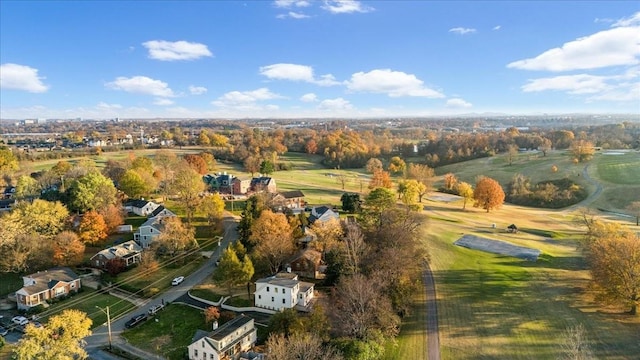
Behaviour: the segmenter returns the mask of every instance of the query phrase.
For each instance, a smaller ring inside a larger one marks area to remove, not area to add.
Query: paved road
[[[427,323],[426,321],[427,339],[427,360],[440,360],[439,334],[438,325],[438,319],[437,302],[435,284],[429,264],[427,264],[423,276],[424,285],[426,293]]]
[[[239,237],[236,230],[238,220],[229,214],[223,221],[224,232],[221,244],[203,266],[190,275],[185,277],[185,279],[180,285],[172,287],[154,299],[115,320],[111,323],[112,342],[114,343],[127,345],[119,335],[126,329],[124,325],[134,314],[146,314],[150,307],[159,303],[163,300],[166,302],[172,302],[187,293],[190,289],[199,284],[212,274],[215,268],[215,263],[220,256],[222,250]],[[110,359],[105,357],[100,357],[100,353],[99,348],[108,345],[109,341],[107,328],[106,324],[93,329],[93,335],[86,339],[87,344],[86,348],[91,358],[98,359]],[[152,359],[159,358],[150,354],[141,353],[142,357]],[[136,348],[127,350],[136,351]]]

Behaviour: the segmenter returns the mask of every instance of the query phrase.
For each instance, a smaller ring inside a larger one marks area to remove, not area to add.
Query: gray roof
[[[217,329],[210,333],[207,337],[218,341],[222,340],[229,335],[241,327],[252,321],[253,319],[241,313],[240,315],[229,321],[224,324]]]
[[[294,190],[292,191],[280,192],[279,194],[285,198],[286,199],[298,198],[306,196],[299,190]]]
[[[30,278],[35,280],[35,284],[23,287],[22,290],[29,294],[36,294],[52,288],[60,282],[64,282],[68,283],[80,278],[69,268],[65,267],[56,267],[58,268],[53,268],[33,274],[25,276],[25,278]]]
[[[133,239],[124,243],[117,245],[115,245],[107,249],[102,250],[95,255],[90,258],[92,259],[99,255],[103,255],[106,259],[121,258],[126,258],[131,256],[142,251],[142,249]]]

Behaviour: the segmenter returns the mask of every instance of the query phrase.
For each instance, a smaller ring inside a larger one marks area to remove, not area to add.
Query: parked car
[[[21,325],[23,326],[29,323],[29,321],[26,317],[22,316],[16,316],[11,319],[12,323],[16,325]]]
[[[133,317],[125,323],[125,327],[128,328],[132,328],[136,326],[142,322],[147,320],[147,315],[145,314],[140,314]]]
[[[6,336],[8,333],[8,329],[7,329],[2,326],[0,326],[0,336]]]
[[[148,310],[148,314],[151,315],[151,316],[156,314],[156,313],[164,308],[164,305],[162,304],[158,304],[153,306]]]
[[[180,276],[175,278],[172,280],[172,286],[176,286],[183,282],[184,280],[184,276]]]

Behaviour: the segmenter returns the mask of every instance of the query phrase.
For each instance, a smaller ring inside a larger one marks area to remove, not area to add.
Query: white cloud
[[[522,87],[523,92],[537,92],[550,90],[565,91],[571,94],[586,94],[597,93],[605,90],[609,87],[606,82],[606,77],[602,76],[597,76],[586,74],[579,74],[575,75],[570,75],[542,78],[529,80],[527,84]]]
[[[373,8],[363,5],[360,1],[352,0],[325,0],[322,8],[334,14],[351,13],[357,12],[364,13],[369,12],[374,10]]]
[[[167,106],[175,104],[173,103],[175,102],[171,100],[166,98],[158,98],[153,102],[154,105],[163,106]]]
[[[508,64],[507,68],[512,68],[528,70],[564,71],[592,69],[614,66],[638,64],[640,52],[640,27],[616,27],[568,42],[561,47],[548,50],[536,57],[517,61]]]
[[[117,90],[121,90],[126,92],[151,95],[161,97],[170,97],[174,96],[173,91],[169,88],[167,83],[144,76],[135,76],[130,78],[124,77],[119,77],[115,80],[106,84],[106,87]]]
[[[451,98],[453,99],[448,99],[446,103],[446,107],[453,108],[471,108],[472,104],[462,99],[458,98]]]
[[[260,67],[259,71],[261,75],[265,76],[270,79],[294,81],[301,81],[316,84],[322,86],[330,86],[339,84],[331,74],[321,75],[319,79],[314,78],[314,71],[312,67],[304,65],[282,63]]]
[[[325,110],[334,111],[345,110],[349,110],[354,107],[346,100],[342,98],[337,98],[335,99],[328,99],[324,100],[318,105],[318,109]]]
[[[424,86],[424,83],[414,75],[388,69],[377,69],[366,73],[362,72],[354,73],[349,81],[346,82],[347,88],[352,91],[359,92],[384,93],[391,97],[398,97],[409,96],[416,97],[439,98],[445,97],[442,93]]]
[[[273,3],[275,7],[281,8],[302,7],[307,7],[311,5],[309,1],[303,0],[275,0]]]
[[[501,25],[498,25],[494,26],[492,30],[497,31],[501,29]]]
[[[310,16],[303,13],[302,13],[290,11],[288,13],[284,14],[280,14],[276,16],[277,18],[282,19],[290,18],[297,19],[301,19],[310,18]]]
[[[463,35],[471,33],[474,33],[478,30],[471,28],[455,27],[457,28],[453,28],[449,29],[449,32],[452,32],[458,34]]]
[[[308,93],[301,96],[300,100],[303,102],[315,102],[317,101],[317,97],[316,94],[312,93]]]
[[[273,93],[267,88],[261,88],[251,91],[243,91],[245,92],[235,91],[229,92],[220,97],[216,100],[211,103],[214,105],[220,107],[222,107],[251,104],[255,102],[260,101],[275,99],[279,99],[284,98],[277,94]]]
[[[149,57],[153,59],[164,61],[189,60],[194,60],[203,57],[212,57],[213,55],[209,50],[205,44],[195,43],[184,41],[171,42],[162,40],[151,40],[141,44],[149,50]]]
[[[627,18],[623,18],[618,20],[613,24],[612,23],[612,27],[623,27],[632,26],[640,24],[640,11]]]
[[[0,88],[4,89],[21,90],[33,93],[42,93],[47,91],[49,87],[40,81],[45,78],[37,75],[39,70],[28,66],[10,63],[6,63],[1,65],[0,66]]]
[[[122,106],[119,104],[110,104],[103,102],[99,102],[96,106],[97,109],[107,110],[122,109]]]
[[[193,95],[199,95],[204,94],[208,91],[206,87],[196,86],[190,85],[189,88],[190,93]]]

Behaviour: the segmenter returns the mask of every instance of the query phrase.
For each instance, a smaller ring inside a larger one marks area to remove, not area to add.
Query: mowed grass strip
[[[640,154],[633,152],[635,153],[625,153],[622,155],[614,155],[598,154],[595,159],[597,163],[598,174],[599,178],[612,184],[629,185],[640,185]]]
[[[411,309],[411,313],[403,318],[399,336],[393,341],[387,342],[383,359],[388,360],[424,359],[427,351],[426,318],[427,318],[426,299],[423,282],[419,280],[418,289],[414,294],[412,298],[413,302]]]
[[[197,330],[208,330],[204,318],[202,311],[185,305],[177,304],[169,304],[165,309],[157,313],[156,317],[152,317],[140,325],[132,329],[124,331],[122,335],[133,345],[150,352],[161,355],[170,360],[181,360],[186,358],[187,346],[191,344],[191,340]]]

